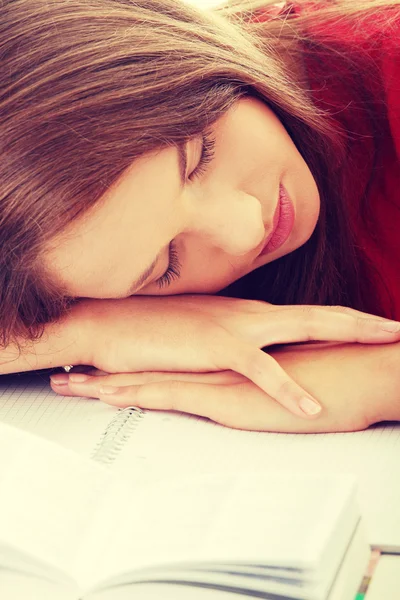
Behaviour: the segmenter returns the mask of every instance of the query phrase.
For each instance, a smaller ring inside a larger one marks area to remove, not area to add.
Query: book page
[[[78,600],[79,595],[74,588],[69,589],[68,585],[61,584],[53,581],[49,581],[41,577],[37,577],[16,571],[2,568],[0,571],[0,587],[2,600]],[[110,598],[108,600],[117,600],[117,598]],[[128,600],[132,600],[131,596]],[[238,600],[238,598],[233,599]]]
[[[367,531],[368,540],[372,545],[392,551],[400,551],[400,424],[378,425],[361,432],[329,434],[290,434],[240,431],[224,427],[202,418],[178,413],[158,411],[147,411],[139,426],[115,462],[114,468],[124,473],[128,479],[133,472],[138,481],[144,482],[186,476],[195,474],[249,472],[267,473],[273,470],[283,473],[289,471],[332,474],[347,473],[356,477],[358,484],[358,497]]]
[[[19,568],[23,571],[51,576],[51,571],[60,579],[64,574],[69,575],[76,556],[90,528],[91,520],[109,491],[112,475],[108,470],[89,459],[84,458],[73,452],[39,437],[0,423],[0,562],[2,567]]]
[[[55,393],[49,386],[49,374],[27,373],[22,374],[6,375],[0,375],[0,421],[38,435],[44,438],[76,451],[85,456],[89,456],[108,424],[118,410],[94,399],[71,397],[63,397]]]
[[[253,590],[266,590],[278,593],[298,587],[300,574],[287,573],[285,569],[303,569],[307,572],[301,582],[310,589],[324,591],[317,596],[325,597],[359,520],[359,513],[355,504],[355,484],[353,478],[320,476],[291,473],[286,475],[272,474],[268,476],[242,474],[190,477],[183,479],[164,481],[137,489],[132,486],[133,493],[115,495],[113,506],[108,505],[102,514],[98,513],[97,518],[102,525],[97,527],[91,546],[87,546],[85,554],[92,559],[92,568],[75,577],[83,587],[92,586],[96,579],[120,581],[118,574],[125,573],[134,581],[181,579],[179,573],[190,573],[199,582],[217,582]],[[249,568],[234,568],[244,563]],[[201,562],[203,569],[196,569]],[[104,527],[111,523],[113,528]]]
[[[243,600],[244,596],[233,592],[228,592],[224,590],[222,594],[219,590],[197,587],[175,584],[156,584],[129,584],[115,587],[99,591],[85,595],[84,600]]]

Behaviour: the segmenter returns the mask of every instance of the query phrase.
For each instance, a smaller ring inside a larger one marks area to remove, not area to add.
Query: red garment
[[[320,38],[349,55],[356,49],[360,58],[363,52],[372,57],[377,67],[378,78],[361,78],[355,69],[338,54],[329,55],[329,60],[323,52],[318,57],[318,48],[313,57],[307,59],[306,66],[315,103],[329,110],[338,128],[351,133],[351,164],[347,178],[350,202],[349,213],[357,238],[357,244],[362,247],[371,264],[371,284],[377,289],[382,310],[385,315],[400,320],[400,83],[400,5],[356,21],[354,25],[335,20],[311,31],[316,39]],[[374,161],[374,130],[377,126],[377,121],[372,122],[365,110],[359,110],[367,98],[377,107],[382,120],[378,123],[379,149]],[[360,207],[364,195],[370,210],[367,225],[362,221]],[[302,4],[292,7],[293,12],[300,13]],[[312,7],[318,11],[319,0]],[[368,94],[361,92],[363,85]]]

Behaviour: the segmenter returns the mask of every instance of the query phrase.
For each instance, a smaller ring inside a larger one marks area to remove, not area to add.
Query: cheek
[[[226,281],[231,281],[239,260],[237,257],[231,257],[212,246],[207,246],[205,243],[201,248],[197,247],[192,249],[188,249],[187,261],[185,264],[185,270],[181,272],[185,277],[186,283],[190,285],[200,285],[220,289],[222,284]]]

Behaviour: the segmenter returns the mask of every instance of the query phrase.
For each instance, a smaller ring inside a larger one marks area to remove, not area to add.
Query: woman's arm
[[[288,374],[318,399],[324,408],[318,419],[306,424],[292,419],[282,412],[278,414],[279,425],[291,431],[347,431],[363,429],[374,423],[387,420],[400,421],[400,342],[384,345],[346,344],[333,344],[294,346],[287,346],[271,353]]]
[[[242,429],[281,432],[306,433],[352,431],[364,429],[374,423],[386,420],[400,420],[400,342],[381,346],[358,344],[309,344],[302,346],[287,346],[278,350],[271,350],[271,354],[292,378],[316,397],[322,405],[322,412],[315,419],[305,420],[287,411],[252,382],[241,375],[232,371],[213,373],[178,373],[154,372],[109,374],[92,370],[84,382],[76,382],[65,374],[60,377],[65,380],[62,384],[52,381],[52,389],[60,394],[100,398],[108,403],[119,406],[139,406],[143,408],[182,411],[206,417],[227,426]],[[106,394],[101,391],[104,386],[117,386],[114,394]]]
[[[67,317],[47,326],[45,333],[39,341],[26,346],[21,354],[10,348],[2,350],[0,372],[7,373],[72,364],[92,365],[109,373],[139,373],[152,371],[197,373],[233,371],[250,385],[252,397],[257,395],[260,413],[265,413],[266,397],[293,411],[301,420],[307,416],[316,417],[315,411],[306,411],[311,402],[313,387],[303,387],[302,380],[308,385],[309,365],[303,361],[300,369],[296,370],[296,360],[286,361],[297,377],[292,377],[274,357],[259,349],[272,344],[314,340],[330,340],[367,343],[380,348],[381,344],[400,340],[399,324],[340,307],[298,306],[274,306],[262,302],[210,296],[191,295],[163,297],[132,297],[120,300],[85,300],[72,307]],[[325,369],[331,369],[331,358],[328,357]],[[264,427],[261,414],[260,428]],[[258,425],[255,417],[252,427]],[[218,397],[213,404],[218,407]]]
[[[14,343],[0,349],[0,374],[14,373],[56,367],[71,364],[90,364],[90,345],[91,338],[89,332],[91,325],[88,308],[85,302],[75,304],[71,309],[68,314],[58,321],[46,325],[44,332],[40,339],[35,342],[21,341],[21,352]]]

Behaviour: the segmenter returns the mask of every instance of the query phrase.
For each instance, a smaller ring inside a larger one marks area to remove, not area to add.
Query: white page
[[[213,589],[189,587],[184,585],[164,584],[135,584],[122,586],[95,592],[84,597],[84,600],[243,600],[243,597],[235,593],[223,592]],[[34,600],[40,600],[35,598]]]
[[[59,583],[48,581],[43,578],[35,577],[28,574],[2,568],[0,571],[0,584],[1,600],[79,600],[79,595],[71,589]],[[131,596],[129,600],[133,600]]]
[[[2,566],[19,567],[15,557],[21,552],[25,568],[29,568],[31,557],[33,568],[31,572],[40,572],[40,562],[46,564],[45,572],[50,576],[49,564],[55,569],[69,574],[86,532],[90,530],[91,520],[96,511],[107,496],[113,474],[96,463],[62,447],[51,443],[39,437],[22,431],[4,424],[0,424],[0,550]]]
[[[65,397],[58,395],[49,387],[49,375],[30,373],[15,375],[0,375],[0,421],[39,435],[44,438],[76,451],[85,456],[89,456],[103,432],[117,411],[117,409],[97,400],[77,397]]]
[[[316,572],[324,578],[320,583],[326,594],[358,521],[358,514],[354,501],[354,478],[273,474],[265,477],[237,474],[187,478],[183,480],[167,481],[134,490],[131,497],[119,493],[113,504],[96,517],[102,525],[97,527],[85,552],[93,561],[91,571],[86,569],[88,577],[85,582],[85,573],[76,576],[84,587],[93,585],[97,578],[111,579],[118,573],[128,572],[130,577],[135,578],[134,570],[191,562],[264,564],[299,568],[309,570],[308,578],[312,583]],[[281,591],[282,584],[269,580],[268,589]],[[317,598],[324,596],[316,583],[312,585]],[[153,577],[151,573],[138,573],[139,577]],[[227,577],[214,573],[214,580]],[[247,587],[251,579],[244,578]],[[255,580],[256,590],[261,581]],[[236,579],[228,575],[227,581]]]
[[[115,463],[115,467],[129,478],[131,473],[140,481],[148,481],[197,473],[226,473],[245,470],[266,473],[272,470],[282,472],[290,471],[334,474],[347,473],[355,476],[358,482],[358,498],[367,531],[368,542],[373,545],[389,549],[400,548],[400,424],[377,426],[361,432],[334,434],[282,434],[240,431],[221,426],[204,419],[181,414],[158,411],[148,411]]]

